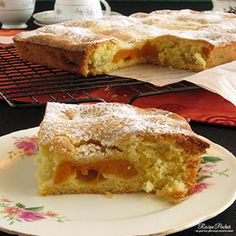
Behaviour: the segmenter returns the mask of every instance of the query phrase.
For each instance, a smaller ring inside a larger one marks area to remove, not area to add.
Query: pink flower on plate
[[[210,185],[210,184],[205,182],[201,182],[201,183],[196,184],[194,189],[192,190],[191,194],[199,193],[203,191],[203,190],[208,188]]]
[[[17,207],[5,207],[5,211],[9,217],[19,216],[24,212],[22,210]]]
[[[58,213],[51,211],[47,211],[45,215],[49,217],[57,217],[58,215]]]
[[[45,216],[41,213],[29,211],[23,211],[21,215],[19,217],[24,220],[28,222],[36,221],[40,220],[45,219]]]
[[[19,149],[23,150],[26,155],[32,155],[36,153],[37,151],[37,138],[36,136],[32,136],[34,137],[26,138],[22,139],[15,142],[15,146]]]
[[[201,171],[201,173],[207,173],[216,168],[217,165],[214,163],[208,163],[204,165],[203,164]]]

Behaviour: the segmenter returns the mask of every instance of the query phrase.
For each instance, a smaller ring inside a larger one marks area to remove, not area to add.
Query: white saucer
[[[35,22],[34,23],[40,26],[51,24],[59,23],[71,19],[66,19],[58,18],[60,17],[55,14],[55,11],[43,11],[45,12],[40,12],[33,15],[33,17],[35,20]],[[111,12],[110,15],[121,15],[120,13],[116,12]],[[102,12],[105,13],[105,11]]]
[[[65,19],[61,19],[57,16],[56,15],[54,11],[43,11],[45,12],[40,12],[33,15],[33,17],[38,23],[47,24],[52,24],[61,22]]]
[[[42,26],[41,27],[46,25],[48,24],[45,24],[41,23],[36,20],[34,20],[34,24],[38,26]]]

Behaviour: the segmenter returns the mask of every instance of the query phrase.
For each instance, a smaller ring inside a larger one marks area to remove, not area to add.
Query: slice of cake
[[[79,193],[126,193],[143,191],[156,193],[160,197],[175,203],[179,201],[190,194],[196,184],[196,175],[201,156],[210,145],[193,132],[186,120],[174,113],[156,109],[143,109],[119,103],[106,103],[75,105],[48,103],[45,116],[40,126],[39,137],[39,154],[37,158],[37,177],[39,185],[40,195]]]
[[[169,10],[156,11],[149,14],[143,13],[137,13],[129,17],[123,16],[113,16],[90,20],[71,21],[53,25],[45,26],[39,29],[32,31],[20,33],[13,38],[20,55],[23,59],[51,67],[58,68],[83,75],[84,76],[102,74],[111,72],[117,69],[140,63],[151,63],[175,68],[186,69],[194,71],[201,71],[236,59],[236,15],[227,13],[217,12],[200,12],[188,10],[173,11]]]

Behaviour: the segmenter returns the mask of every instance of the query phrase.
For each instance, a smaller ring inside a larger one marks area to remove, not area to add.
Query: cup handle
[[[106,16],[110,15],[111,11],[111,7],[110,6],[106,1],[107,0],[100,0],[103,4],[105,7],[105,14]]]

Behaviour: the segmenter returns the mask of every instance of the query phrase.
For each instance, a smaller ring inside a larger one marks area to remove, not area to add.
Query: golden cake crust
[[[78,21],[71,21],[53,25],[46,26],[36,30],[28,32],[22,32],[14,37],[14,41],[18,49],[20,55],[23,59],[53,67],[59,68],[84,75],[93,74],[93,75],[107,73],[119,68],[139,63],[152,63],[195,71],[199,71],[234,60],[236,56],[236,15],[218,12],[199,12],[188,10],[173,11],[167,10],[162,10],[149,13],[138,13],[134,14],[129,17],[121,16],[104,17],[103,19]],[[155,55],[155,59],[149,57]]]
[[[39,138],[39,144],[43,146],[49,146],[59,153],[67,153],[67,158],[76,160],[78,147],[86,143],[96,143],[105,147],[112,148],[122,148],[122,144],[128,140],[137,137],[147,140],[172,140],[179,145],[184,147],[191,156],[197,153],[202,153],[209,145],[192,131],[185,119],[173,113],[166,111],[152,108],[144,109],[124,104],[118,103],[83,104],[79,105],[67,104],[49,103],[46,110],[46,115],[40,127]],[[85,153],[89,156],[90,153]]]

